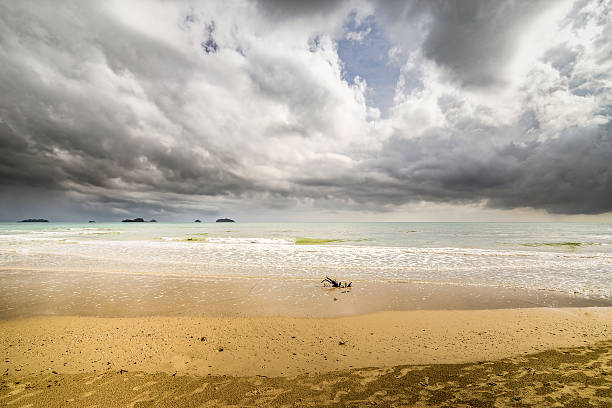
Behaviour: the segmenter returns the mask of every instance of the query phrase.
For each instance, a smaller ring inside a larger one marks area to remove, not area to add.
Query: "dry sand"
[[[12,406],[62,406],[70,403],[76,406],[146,406],[155,402],[162,406],[273,405],[319,405],[328,404],[380,405],[469,406],[494,406],[489,403],[497,397],[500,406],[525,405],[551,406],[554,399],[575,407],[588,400],[591,406],[610,406],[610,375],[612,335],[612,308],[513,309],[448,311],[398,311],[339,318],[233,317],[142,317],[138,318],[40,317],[0,321],[0,342],[2,349],[0,403]],[[535,357],[520,357],[533,353],[568,347],[583,347],[565,352],[546,352]],[[509,360],[480,364],[474,362],[505,359]]]
[[[294,377],[228,377],[222,376],[200,377],[155,373],[107,371],[103,373],[71,374],[41,374],[18,379],[4,377],[0,384],[0,405],[31,407],[217,407],[221,406],[242,407],[266,407],[270,406],[303,407],[323,406],[378,407],[568,407],[609,408],[612,400],[612,342],[608,341],[586,347],[548,351],[521,357],[508,358],[500,361],[479,363],[355,369],[316,375],[302,375]]]

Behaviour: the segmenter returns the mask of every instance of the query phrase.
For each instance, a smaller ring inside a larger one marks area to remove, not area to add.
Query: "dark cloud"
[[[313,15],[330,13],[338,9],[343,4],[348,2],[345,0],[312,0],[308,1],[294,0],[258,0],[257,2],[263,11],[276,18],[312,17]]]
[[[472,87],[485,87],[503,82],[506,74],[506,65],[509,59],[517,49],[516,44],[526,27],[543,11],[556,3],[550,0],[524,1],[505,0],[501,1],[475,0],[460,1],[424,0],[411,2],[399,1],[382,2],[380,9],[390,25],[399,26],[422,24],[425,34],[422,51],[426,57],[433,60],[450,71],[451,75],[465,85]],[[395,37],[402,36],[403,29],[395,29]]]
[[[385,150],[390,156],[383,156],[384,170],[400,185],[405,186],[403,199],[416,198],[431,201],[444,201],[465,202],[475,200],[488,200],[491,207],[500,208],[532,207],[545,209],[552,213],[600,213],[609,211],[612,207],[612,168],[609,164],[609,159],[612,155],[612,127],[608,125],[589,128],[576,128],[565,131],[557,138],[543,142],[533,142],[525,144],[510,143],[496,147],[459,134],[443,137],[430,135],[420,140],[393,139]],[[410,165],[402,165],[401,160]]]
[[[568,214],[599,214],[612,210],[612,167],[609,162],[612,155],[612,125],[570,129],[555,139],[544,142],[534,142],[523,145],[512,143],[495,147],[487,142],[480,142],[460,134],[438,134],[434,132],[418,139],[391,138],[375,161],[356,172],[337,178],[299,178],[294,181],[305,188],[308,194],[318,198],[337,197],[363,203],[393,204],[398,205],[412,201],[448,202],[457,204],[486,201],[489,207],[509,209],[520,207],[542,208],[551,213]]]
[[[551,1],[516,1],[494,2],[482,0],[463,2],[436,2],[430,3],[433,19],[424,46],[424,54],[452,71],[460,81],[469,86],[485,86],[493,84],[500,80],[500,75],[506,73],[505,65],[516,48],[515,44],[520,37],[525,26],[531,23],[546,6],[555,3]]]

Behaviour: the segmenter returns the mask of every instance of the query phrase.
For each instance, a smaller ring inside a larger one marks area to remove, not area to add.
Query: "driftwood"
[[[326,278],[322,281],[320,282],[323,283],[325,287],[328,284],[335,288],[347,288],[351,287],[352,283],[353,282],[348,282],[336,281],[335,279],[329,278],[327,275]]]

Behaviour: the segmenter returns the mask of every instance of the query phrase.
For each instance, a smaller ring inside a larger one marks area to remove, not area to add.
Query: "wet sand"
[[[320,280],[304,279],[218,278],[166,274],[162,275],[141,273],[23,270],[0,270],[0,319],[47,315],[126,317],[159,316],[237,316],[336,317],[358,315],[384,311],[419,310],[469,310],[511,308],[612,306],[612,301],[572,293],[511,287],[497,287],[413,281],[355,281],[350,289],[337,289],[323,288]]]

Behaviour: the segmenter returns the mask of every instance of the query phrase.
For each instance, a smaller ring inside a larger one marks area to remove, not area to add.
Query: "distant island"
[[[19,222],[50,222],[46,219],[24,219],[26,220],[22,220]]]
[[[125,219],[120,222],[150,222],[155,223],[158,221],[154,219],[149,220],[151,221],[146,221],[142,218],[138,217],[140,218],[129,219]]]
[[[197,223],[201,223],[201,220],[197,219],[193,222]]]
[[[89,223],[94,223],[97,221],[93,220],[89,220]]]
[[[121,221],[123,222],[145,222],[143,218],[136,218],[132,219],[125,219]]]
[[[227,218],[219,218],[221,219],[217,219],[216,222],[235,222],[234,220]]]

